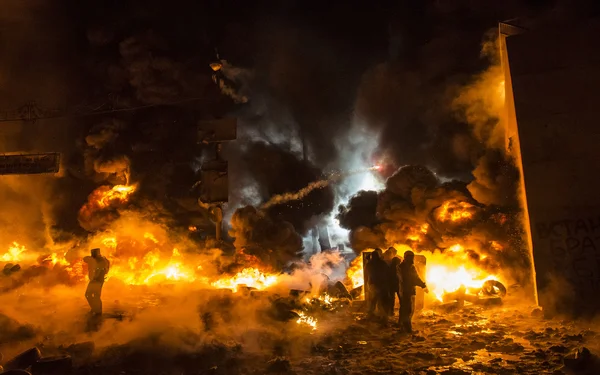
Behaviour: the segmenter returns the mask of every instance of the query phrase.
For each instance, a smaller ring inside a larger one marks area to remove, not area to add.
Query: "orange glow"
[[[437,250],[434,252],[427,251],[417,252],[418,255],[422,255],[426,257],[426,275],[419,275],[423,278],[436,300],[442,301],[443,295],[457,291],[462,286],[469,288],[481,288],[486,280],[496,280],[501,281],[498,276],[489,273],[479,267],[466,255],[464,246],[460,244],[454,244],[443,252]],[[364,284],[363,271],[363,258],[360,254],[351,263],[346,272],[348,277],[352,282],[353,289]],[[408,248],[405,244],[393,244],[396,249]],[[484,255],[479,259],[486,259]]]
[[[299,316],[296,322],[297,324],[301,325],[305,325],[312,328],[313,331],[317,329],[317,319],[308,315],[301,311],[296,311],[296,312]]]
[[[64,257],[64,255],[60,256],[55,253],[53,253],[41,261],[44,262],[48,262],[52,264],[53,266],[57,264],[65,266],[69,266],[70,264]]]
[[[350,264],[349,268],[347,269],[346,273],[348,277],[352,283],[352,288],[358,288],[364,284],[363,263],[363,259],[362,254],[359,254]]]
[[[448,248],[448,251],[454,252],[456,253],[461,252],[465,249],[464,248],[463,246],[459,244],[455,244]]]
[[[234,276],[232,277],[223,277],[211,284],[213,287],[221,289],[232,289],[235,293],[239,286],[245,286],[261,290],[273,285],[277,282],[278,278],[276,275],[270,274],[266,274],[255,268],[245,268]]]
[[[9,248],[7,252],[0,257],[0,260],[4,262],[18,262],[22,260],[23,260],[23,254],[26,250],[25,246],[20,245],[16,242],[13,242],[11,246]]]
[[[437,209],[437,217],[439,221],[445,222],[449,221],[454,222],[470,219],[473,217],[475,208],[472,204],[462,201],[446,201],[442,206]]]
[[[116,185],[111,188],[105,187],[101,187],[102,189],[97,189],[93,192],[99,195],[95,197],[100,208],[105,208],[109,206],[114,202],[126,203],[128,199],[131,194],[136,191],[137,185]]]

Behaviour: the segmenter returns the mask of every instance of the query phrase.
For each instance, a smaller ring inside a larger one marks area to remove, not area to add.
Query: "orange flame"
[[[98,192],[99,197],[95,197],[100,208],[105,208],[109,206],[114,202],[126,203],[128,199],[131,194],[136,191],[138,185],[116,185],[109,189],[106,187],[102,187],[96,190],[94,193]]]
[[[23,256],[22,254],[26,251],[26,250],[25,246],[20,245],[16,242],[13,242],[11,246],[9,248],[7,252],[0,257],[0,260],[4,262],[18,262],[22,260]]]
[[[358,288],[364,284],[363,262],[363,258],[360,253],[350,264],[350,265],[346,272],[348,277],[352,283],[352,288]]]
[[[433,252],[427,251],[417,253],[426,257],[426,275],[420,275],[426,282],[434,297],[441,301],[445,293],[449,293],[457,291],[462,286],[469,288],[481,288],[486,280],[499,280],[498,276],[489,273],[479,267],[471,261],[464,251],[464,246],[460,244],[455,244],[448,248],[445,252],[437,251]],[[363,258],[360,254],[351,262],[350,267],[346,270],[347,277],[351,280],[353,289],[364,284],[363,265]],[[394,244],[395,249],[408,248],[405,244]],[[370,251],[370,249],[364,251]]]
[[[470,219],[473,217],[475,207],[471,204],[467,202],[461,201],[445,201],[442,206],[438,208],[437,217],[439,221],[444,222],[450,221],[455,222]]]
[[[278,281],[277,275],[271,274],[266,274],[255,268],[245,268],[234,276],[229,278],[225,277],[218,280],[212,283],[213,287],[221,289],[232,289],[235,293],[239,286],[245,286],[255,288],[261,290],[273,285]]]

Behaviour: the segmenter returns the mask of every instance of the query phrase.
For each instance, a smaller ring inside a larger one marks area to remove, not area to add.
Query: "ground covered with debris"
[[[0,351],[5,353],[2,364],[7,368],[28,368],[33,374],[52,373],[72,368],[73,374],[350,374],[600,374],[596,353],[600,353],[600,338],[591,323],[546,319],[533,307],[516,305],[508,301],[502,306],[489,307],[468,305],[454,311],[424,310],[415,319],[416,334],[409,335],[402,332],[390,321],[388,326],[368,319],[360,302],[347,306],[308,311],[316,322],[313,326],[299,322],[298,315],[274,316],[287,309],[271,308],[257,309],[252,316],[234,316],[240,305],[248,306],[250,299],[234,297],[218,308],[215,300],[198,308],[196,320],[179,322],[170,329],[150,329],[138,322],[148,318],[107,314],[97,325],[80,334],[60,332],[49,335],[40,334],[38,327],[2,315],[0,321]],[[111,337],[134,326],[141,328],[136,339],[111,344]],[[33,346],[39,348],[14,361],[15,354]],[[49,363],[40,364],[40,357]],[[145,311],[158,308],[150,306]]]

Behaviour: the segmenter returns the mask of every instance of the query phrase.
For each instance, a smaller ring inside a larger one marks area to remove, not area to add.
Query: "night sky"
[[[51,201],[51,215],[57,237],[63,232],[83,232],[75,216],[89,193],[98,185],[120,183],[124,172],[122,162],[129,161],[132,181],[140,182],[141,189],[135,205],[151,208],[174,225],[187,226],[194,216],[206,221],[206,212],[197,206],[190,188],[198,178],[195,170],[205,150],[197,145],[194,133],[197,120],[233,116],[239,117],[238,140],[225,149],[229,160],[232,207],[262,201],[275,194],[296,190],[341,166],[340,142],[345,142],[351,122],[358,122],[380,142],[375,153],[394,168],[408,164],[422,164],[444,176],[468,181],[486,146],[472,135],[471,126],[455,116],[448,104],[456,91],[494,63],[480,53],[482,42],[495,30],[498,21],[519,18],[521,24],[534,28],[598,15],[598,3],[591,1],[518,1],[498,2],[448,1],[319,1],[247,1],[71,0],[41,1],[5,0],[0,18],[0,110],[12,110],[34,100],[41,109],[62,109],[70,117],[31,123],[8,122],[3,124],[2,144],[5,151],[62,151],[65,172],[58,178],[39,177],[41,184],[30,184],[26,188],[4,187],[3,195],[25,202],[21,209],[29,215],[30,224],[45,221],[38,202]],[[332,189],[323,189],[309,196],[303,203],[274,209],[271,216],[291,222],[304,235],[313,217],[334,210]],[[209,64],[220,58],[231,66],[226,82],[234,93],[247,99],[243,104],[222,93],[213,80]],[[105,115],[73,117],[100,109],[151,107]],[[302,139],[309,153],[305,161],[297,150]],[[251,194],[244,188],[256,186]]]

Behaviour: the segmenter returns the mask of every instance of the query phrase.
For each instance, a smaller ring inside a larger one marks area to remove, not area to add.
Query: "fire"
[[[48,256],[41,261],[44,262],[48,262],[52,264],[54,266],[57,264],[64,266],[70,266],[70,263],[65,259],[64,255],[60,256],[56,253],[53,253]]]
[[[463,246],[459,244],[457,244],[450,246],[448,249],[448,251],[454,252],[456,253],[461,252],[465,249],[464,248]]]
[[[125,283],[131,285],[150,285],[165,282],[193,282],[197,280],[196,269],[190,266],[186,266],[178,249],[174,247],[170,254],[156,249],[149,250],[144,247],[147,253],[124,257],[120,257],[116,255],[118,242],[115,237],[105,237],[102,242],[113,247],[106,256],[112,264],[107,278],[112,278],[120,280]],[[150,233],[144,233],[144,238],[153,243],[158,243],[154,235]]]
[[[492,275],[486,275],[482,270],[468,269],[464,266],[456,268],[449,267],[442,265],[427,265],[427,274],[426,278],[428,287],[439,301],[443,301],[443,294],[454,292],[462,287],[469,288],[481,288],[485,281],[498,279]]]
[[[7,252],[0,257],[0,260],[4,262],[17,262],[21,261],[23,257],[22,255],[26,250],[25,246],[20,245],[16,242],[13,242],[11,246],[9,248]]]
[[[317,319],[308,315],[301,311],[296,311],[296,312],[299,316],[296,322],[298,324],[302,325],[306,325],[312,328],[313,332],[317,327]]]
[[[235,293],[239,286],[245,286],[255,288],[260,290],[265,289],[273,285],[277,282],[278,278],[276,275],[272,275],[266,274],[255,268],[245,268],[234,276],[229,278],[225,277],[213,282],[211,285],[216,288],[223,289],[232,289]]]
[[[364,284],[363,263],[363,259],[362,255],[358,255],[350,264],[350,266],[346,272],[349,279],[351,280],[353,289],[360,287]]]
[[[421,276],[436,299],[442,302],[444,294],[455,292],[461,287],[477,289],[482,287],[484,283],[489,280],[496,280],[500,281],[496,275],[489,274],[473,263],[464,251],[465,249],[463,245],[457,243],[449,247],[443,252],[439,251],[433,252],[426,251],[416,253],[426,257],[426,274]],[[352,282],[352,287],[356,288],[364,284],[363,265],[363,257],[359,255],[351,262],[350,266],[346,271],[348,279]],[[406,245],[396,244],[393,246],[398,249],[407,247]],[[486,258],[483,255],[481,259]]]
[[[475,207],[471,204],[467,202],[461,201],[460,202],[454,201],[447,201],[440,207],[438,209],[437,217],[439,221],[445,222],[450,221],[455,222],[473,218],[473,216]]]
[[[131,194],[136,191],[137,185],[116,185],[111,188],[104,186],[96,190],[94,193],[98,193],[97,202],[100,208],[105,208],[109,206],[114,202],[126,203],[128,199]]]

